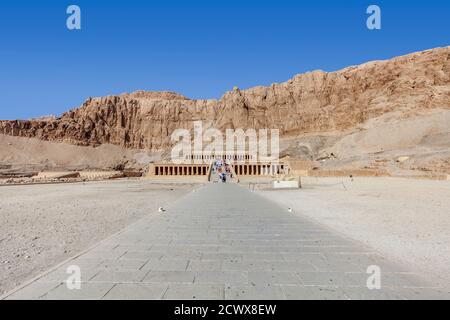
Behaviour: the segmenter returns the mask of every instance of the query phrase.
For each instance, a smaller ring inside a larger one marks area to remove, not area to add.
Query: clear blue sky
[[[135,0],[119,1],[72,0],[44,1],[2,0],[0,6],[0,119],[22,119],[51,114],[57,115],[71,108],[79,106],[86,98],[140,90],[169,90],[178,92],[192,98],[217,98],[234,86],[244,88],[284,81],[296,74],[317,69],[329,71],[375,59],[383,59],[412,52],[450,44],[450,1],[375,0],[365,1],[350,0],[328,1],[323,0],[299,1],[276,0],[270,1],[220,0],[198,1],[139,1]],[[66,27],[66,7],[71,4],[80,5],[82,12],[82,31],[69,31]],[[382,10],[382,31],[371,31],[366,28],[366,8],[371,4],[378,4]]]

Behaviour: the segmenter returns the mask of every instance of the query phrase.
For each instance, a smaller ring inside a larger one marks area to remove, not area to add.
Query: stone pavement
[[[448,298],[448,293],[425,283],[403,266],[390,262],[368,248],[301,216],[301,213],[293,213],[235,184],[210,183],[185,196],[169,206],[165,212],[153,213],[76,257],[62,264],[7,295],[6,299],[393,299]],[[375,265],[381,267],[381,289],[369,290],[365,284],[369,276],[366,272],[369,265]],[[69,290],[65,281],[69,278],[67,267],[72,265],[79,266],[81,271],[81,289]]]

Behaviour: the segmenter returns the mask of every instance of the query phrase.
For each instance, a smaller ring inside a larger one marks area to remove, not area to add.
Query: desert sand
[[[118,146],[106,144],[96,147],[85,147],[62,143],[45,141],[33,138],[25,138],[2,135],[0,133],[0,173],[17,172],[37,172],[43,170],[89,170],[96,169],[111,170],[118,166],[129,167],[139,169],[158,158],[156,153],[149,153],[144,150],[139,150],[125,149]]]
[[[193,184],[158,184],[140,180],[123,180],[119,181],[19,186],[0,186],[0,293],[3,293],[74,255],[88,248],[142,217],[157,212],[158,208],[182,196],[193,188]]]
[[[450,181],[439,181],[399,178],[302,178],[303,188],[296,190],[260,190],[256,192],[288,208],[293,208],[293,214],[308,217],[339,232],[348,237],[364,243],[386,256],[411,266],[416,272],[441,285],[450,287]]]

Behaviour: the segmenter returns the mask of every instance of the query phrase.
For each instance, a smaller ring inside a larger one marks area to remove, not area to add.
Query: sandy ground
[[[5,292],[91,246],[140,218],[157,211],[158,207],[176,199],[190,191],[195,186],[191,184],[153,184],[149,181],[129,180],[117,181],[25,186],[0,186],[0,294]]]
[[[318,134],[313,133],[298,137],[280,138],[280,155],[287,155],[305,160],[317,159],[321,157],[325,158],[314,165],[326,170],[377,169],[388,172],[394,176],[404,176],[432,174],[450,174],[450,110],[423,111],[419,114],[406,118],[400,111],[388,113],[369,120],[361,124],[356,128],[344,132],[338,131]],[[401,157],[407,157],[405,162],[396,162]],[[326,159],[325,156],[333,153],[333,157]]]
[[[437,181],[400,178],[357,178],[345,178],[303,178],[304,189],[295,190],[260,190],[256,192],[284,206],[293,208],[295,214],[309,217],[349,237],[365,243],[386,256],[407,264],[415,271],[443,286],[450,288],[450,181]]]
[[[38,139],[8,136],[0,134],[0,173],[4,167],[14,171],[25,172],[29,171],[54,170],[74,170],[97,169],[108,170],[120,164],[126,164],[126,168],[142,168],[152,161],[160,159],[159,153],[152,152],[148,152],[141,150],[125,149],[115,145],[106,144],[96,147],[87,147],[79,146],[63,143],[44,141]]]

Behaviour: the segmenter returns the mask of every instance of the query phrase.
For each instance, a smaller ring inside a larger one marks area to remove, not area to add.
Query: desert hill
[[[192,100],[173,92],[152,92],[138,91],[134,93],[87,99],[80,108],[66,112],[59,117],[30,120],[0,121],[1,146],[0,165],[16,165],[27,161],[14,154],[12,137],[20,144],[34,143],[45,144],[55,152],[63,145],[72,145],[85,150],[95,150],[100,146],[109,146],[108,150],[120,149],[121,156],[131,164],[136,163],[135,155],[145,153],[150,156],[170,148],[170,133],[177,128],[191,128],[195,120],[203,120],[205,127],[225,128],[276,128],[280,130],[283,155],[310,160],[319,160],[318,165],[325,168],[385,166],[389,170],[427,170],[443,172],[450,170],[450,46],[411,54],[384,61],[375,61],[334,72],[315,71],[298,75],[288,81],[266,87],[256,87],[245,90],[236,88],[226,93],[219,100]],[[43,158],[51,162],[44,153],[38,160],[35,155],[30,155],[31,162],[41,163]],[[399,164],[397,157],[406,156],[409,161]],[[87,158],[94,157],[92,152],[86,151]],[[64,164],[70,166],[70,155]],[[103,166],[98,160],[94,166]]]

